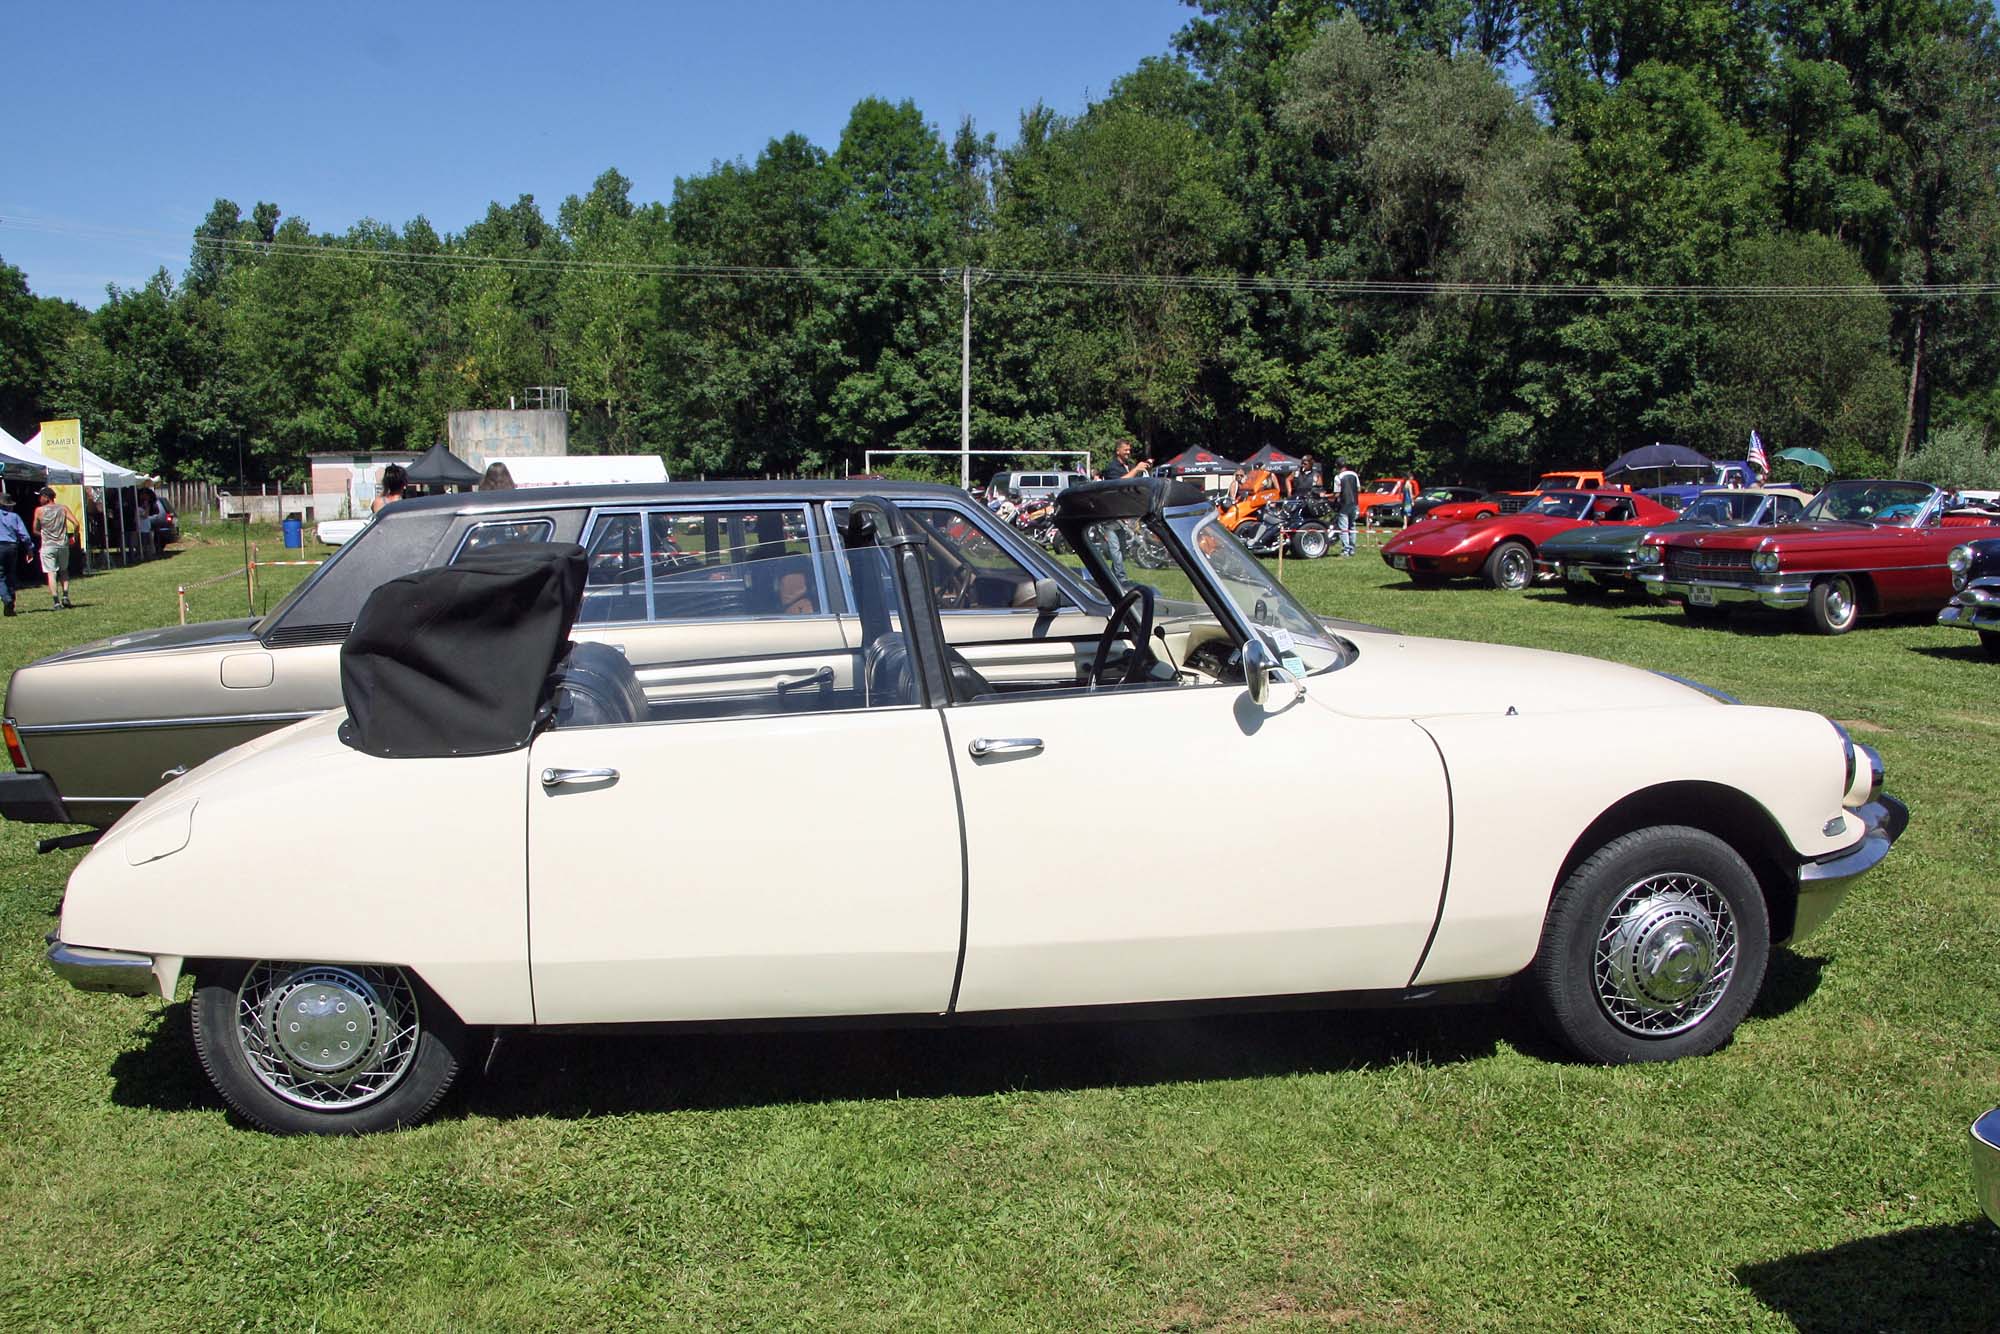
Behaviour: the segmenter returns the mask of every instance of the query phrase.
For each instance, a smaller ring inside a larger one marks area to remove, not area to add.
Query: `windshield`
[[[1835,482],[1819,494],[1807,508],[1804,517],[1807,522],[1830,520],[1868,523],[1891,526],[1913,526],[1923,513],[1934,493],[1934,488],[1924,484],[1888,481]]]
[[[1581,483],[1580,476],[1573,474],[1551,474],[1543,477],[1536,488],[1539,491],[1547,491],[1573,489]]]
[[[1593,500],[1590,494],[1573,492],[1552,492],[1539,496],[1519,512],[1526,514],[1573,518],[1583,517]]]
[[[1351,650],[1272,578],[1265,566],[1210,512],[1168,518],[1168,523],[1178,538],[1206,568],[1204,581],[1225,596],[1242,622],[1252,627],[1292,670],[1313,673],[1343,665]]]

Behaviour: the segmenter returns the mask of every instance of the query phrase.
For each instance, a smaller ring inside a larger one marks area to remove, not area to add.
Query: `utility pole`
[[[970,490],[970,361],[973,271],[968,263],[962,271],[963,312],[962,329],[961,382],[961,489]]]

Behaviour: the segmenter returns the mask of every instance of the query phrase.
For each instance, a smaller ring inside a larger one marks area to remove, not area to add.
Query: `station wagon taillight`
[[[9,718],[0,721],[0,735],[4,735],[4,739],[7,753],[16,770],[26,770],[30,767],[24,752],[14,720]]]

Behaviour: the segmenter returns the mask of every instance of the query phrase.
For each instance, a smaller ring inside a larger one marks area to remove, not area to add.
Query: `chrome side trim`
[[[1981,1206],[1990,1219],[2000,1225],[2000,1108],[1993,1108],[1982,1115],[1971,1125],[1968,1136],[1973,1182]]]
[[[51,939],[47,953],[48,963],[57,975],[81,990],[143,996],[158,994],[160,989],[155,974],[155,958],[150,955],[67,945],[59,939]]]
[[[30,725],[17,725],[17,732],[22,735],[49,735],[210,726],[270,724],[286,724],[318,716],[321,711],[296,711],[276,713],[120,720],[101,722]]]

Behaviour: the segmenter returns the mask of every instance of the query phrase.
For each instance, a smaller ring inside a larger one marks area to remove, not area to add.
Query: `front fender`
[[[1453,844],[1443,914],[1417,985],[1512,974],[1532,961],[1557,879],[1576,840],[1604,813],[1631,795],[1668,784],[1716,784],[1736,790],[1762,808],[1800,862],[1838,852],[1856,841],[1860,830],[1850,818],[1835,828],[1846,792],[1846,759],[1841,739],[1826,719],[1808,711],[1699,704],[1682,707],[1427,718],[1420,722],[1435,738],[1449,770],[1453,807]]]
[[[437,759],[379,759],[340,743],[337,714],[309,721],[210,763],[155,794],[106,833],[73,872],[64,899],[60,939],[67,946],[185,958],[261,958],[392,964],[413,968],[468,1024],[532,1023],[528,976],[526,870],[527,751]]]

